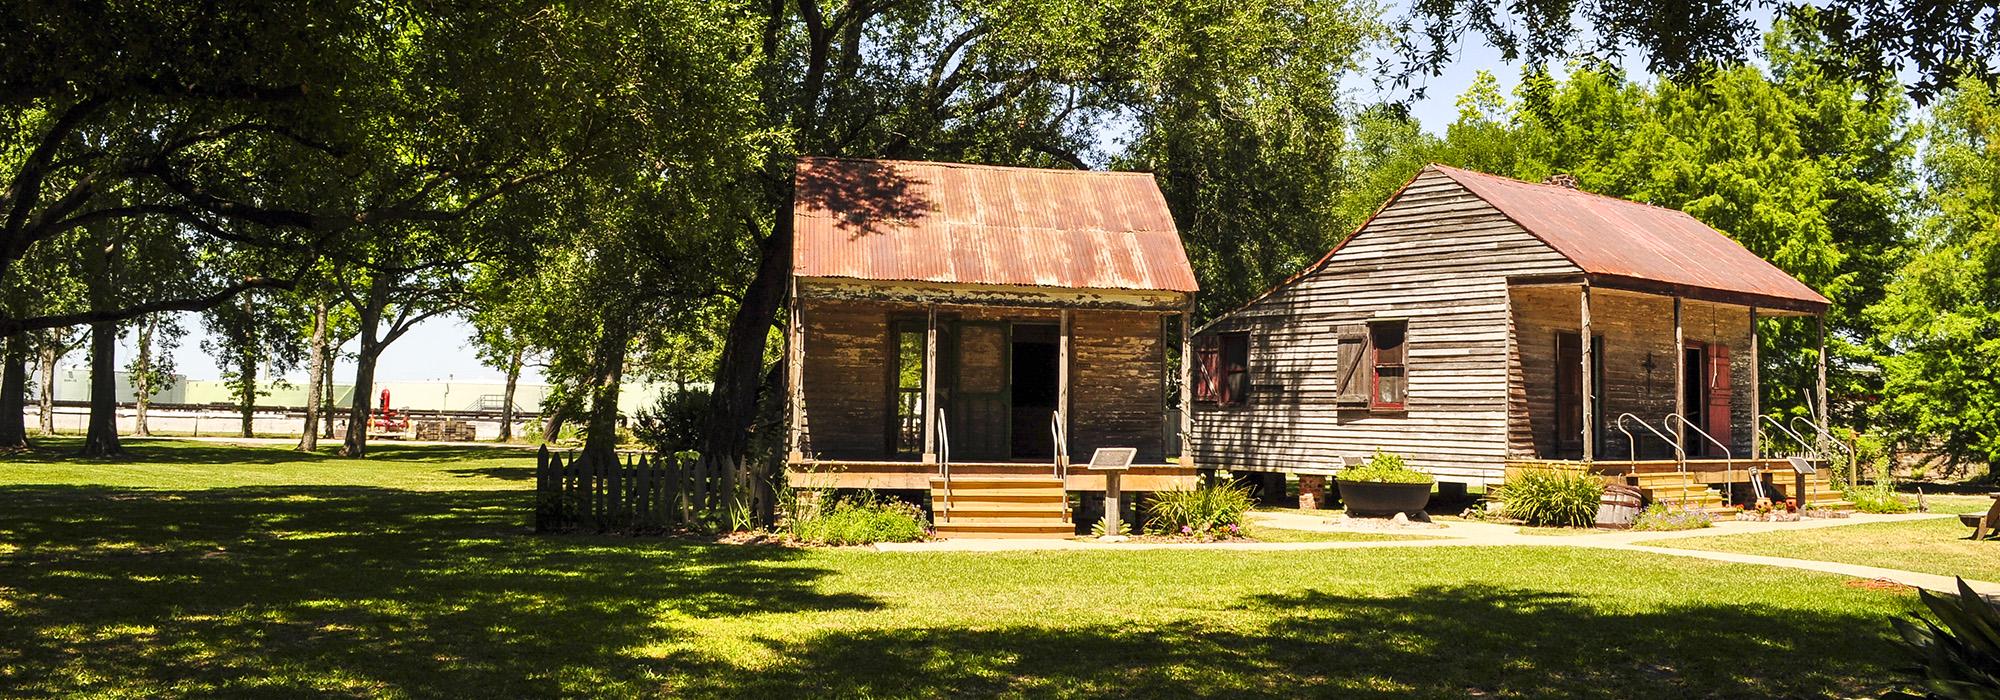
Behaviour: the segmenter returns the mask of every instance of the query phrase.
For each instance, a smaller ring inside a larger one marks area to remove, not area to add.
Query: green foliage
[[[1243,516],[1255,505],[1249,489],[1225,483],[1203,485],[1193,489],[1177,489],[1155,492],[1146,503],[1146,531],[1152,534],[1193,536],[1203,538],[1232,536],[1241,531]]]
[[[1091,527],[1091,535],[1097,537],[1102,537],[1115,533],[1108,533],[1106,525],[1108,519],[1100,519]],[[1118,524],[1118,530],[1115,534],[1119,536],[1128,536],[1132,534],[1132,527],[1129,521],[1121,519]]]
[[[1714,517],[1704,511],[1656,503],[1649,506],[1639,514],[1631,529],[1637,531],[1674,531],[1700,529],[1714,527]]]
[[[2000,608],[1975,591],[1961,578],[1956,578],[1959,594],[1954,596],[1920,590],[1919,597],[1935,618],[1936,622],[1913,614],[1909,620],[1895,620],[1893,624],[1902,645],[1914,659],[1916,665],[1906,670],[1922,694],[1916,696],[1956,700],[1990,700],[2000,697]]]
[[[651,408],[641,408],[632,426],[634,439],[663,454],[697,449],[708,410],[709,392],[702,389],[682,389],[663,393]]]
[[[1585,471],[1569,469],[1538,468],[1518,470],[1502,487],[1499,497],[1503,501],[1506,515],[1532,526],[1589,527],[1593,525],[1604,487],[1601,479]]]
[[[1395,483],[1430,483],[1434,481],[1433,476],[1406,466],[1400,455],[1383,451],[1379,449],[1363,463],[1346,467],[1337,475],[1339,480],[1362,482]]]
[[[796,539],[803,542],[838,546],[872,544],[879,542],[906,542],[928,538],[928,525],[921,509],[912,504],[894,499],[880,499],[870,491],[857,496],[843,497],[828,506],[818,499],[793,499],[793,510],[785,520],[785,529]]]
[[[1888,285],[1885,298],[1868,312],[1881,329],[1884,398],[1872,411],[1893,437],[1945,456],[1961,472],[1970,463],[2000,463],[2000,91],[1967,80],[1933,109],[1923,160],[1928,177],[1924,203],[1927,215],[1918,228],[1911,258]]]
[[[1895,491],[1892,484],[1879,479],[1876,483],[1864,486],[1853,486],[1843,492],[1844,498],[1854,504],[1856,510],[1863,513],[1882,514],[1894,514],[1911,512],[1913,508],[1909,501]]]

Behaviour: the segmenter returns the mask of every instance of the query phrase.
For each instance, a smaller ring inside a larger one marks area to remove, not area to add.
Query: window
[[[1407,391],[1406,361],[1407,349],[1407,321],[1375,321],[1368,326],[1372,381],[1370,385],[1369,406],[1370,410],[1395,411],[1404,410]]]
[[[1249,335],[1243,332],[1231,332],[1198,338],[1195,348],[1195,401],[1226,406],[1243,404],[1247,396],[1249,387],[1248,355],[1249,351]]]

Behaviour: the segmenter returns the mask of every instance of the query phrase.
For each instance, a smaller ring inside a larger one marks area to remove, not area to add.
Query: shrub
[[[1520,470],[1501,487],[1500,496],[1507,516],[1532,526],[1589,527],[1593,525],[1604,488],[1602,480],[1584,471],[1568,469],[1533,468]]]
[[[928,536],[927,523],[921,509],[912,504],[895,500],[881,500],[870,492],[857,497],[843,497],[829,506],[806,499],[796,500],[785,525],[794,538],[803,542],[832,545],[857,545],[881,542],[904,542],[922,540]]]
[[[1177,534],[1201,537],[1218,537],[1236,534],[1240,529],[1243,515],[1254,506],[1249,489],[1227,484],[1203,485],[1194,489],[1179,489],[1157,492],[1146,503],[1147,531],[1154,534],[1172,535]]]
[[[652,406],[640,409],[631,428],[633,437],[639,442],[662,454],[674,453],[697,449],[706,418],[710,393],[706,389],[687,389],[663,393]]]
[[[1886,482],[1879,482],[1874,485],[1849,488],[1844,493],[1844,497],[1855,505],[1857,511],[1865,513],[1908,513],[1913,507]]]
[[[1713,527],[1714,521],[1712,515],[1700,510],[1669,506],[1665,504],[1657,503],[1649,506],[1639,514],[1631,529],[1637,531],[1673,531],[1699,529]]]
[[[1430,475],[1407,467],[1399,455],[1378,450],[1362,464],[1350,466],[1342,470],[1337,478],[1341,480],[1360,482],[1399,483],[1430,483],[1434,480]]]
[[[1901,638],[1900,643],[1917,662],[1905,671],[1915,678],[1922,694],[1910,696],[1959,699],[2000,697],[2000,608],[1978,594],[1960,578],[1956,580],[1960,595],[1954,596],[1919,590],[1919,598],[1939,621],[1933,622],[1913,613],[1912,620],[1896,620],[1892,623]]]

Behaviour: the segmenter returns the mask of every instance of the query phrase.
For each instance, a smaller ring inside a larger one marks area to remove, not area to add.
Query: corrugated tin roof
[[[795,275],[894,281],[1195,292],[1197,283],[1165,201],[1152,176],[1146,173],[1058,170],[926,162],[803,157],[796,163],[793,264]]]
[[[1581,268],[1588,275],[1613,285],[1809,312],[1823,311],[1830,303],[1825,297],[1715,229],[1684,212],[1548,184],[1539,184],[1441,165],[1426,166],[1446,175],[1491,205]]]

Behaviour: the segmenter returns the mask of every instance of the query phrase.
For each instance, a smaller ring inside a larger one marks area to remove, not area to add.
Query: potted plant
[[[1421,513],[1428,504],[1434,479],[1429,475],[1407,467],[1399,455],[1378,450],[1363,463],[1345,468],[1338,474],[1336,483],[1348,516],[1388,517],[1400,513]]]

